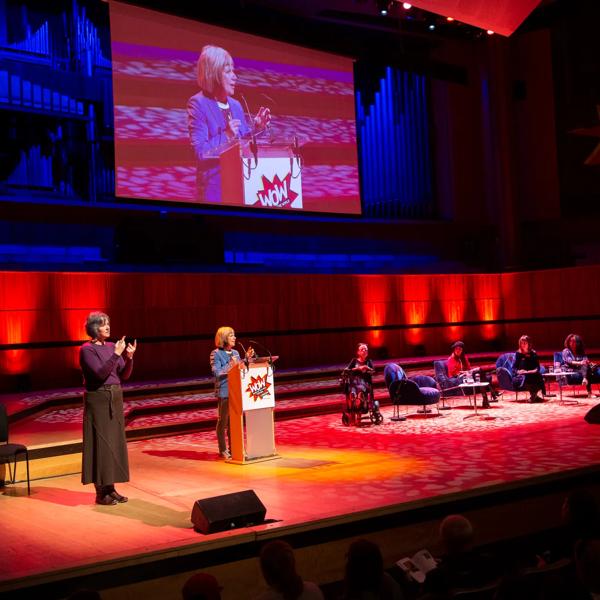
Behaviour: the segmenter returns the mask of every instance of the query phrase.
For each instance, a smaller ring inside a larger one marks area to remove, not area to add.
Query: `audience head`
[[[377,591],[381,589],[384,570],[382,554],[378,545],[366,539],[358,539],[350,544],[347,557],[345,576],[346,587],[349,592],[372,591]]]
[[[518,343],[519,347],[519,351],[523,353],[527,353],[529,352],[533,349],[532,340],[530,336],[528,335],[522,335],[519,339]]]
[[[585,352],[582,339],[579,335],[571,333],[565,338],[564,347],[569,349],[576,355],[584,355]]]
[[[465,517],[461,515],[449,515],[444,519],[440,525],[439,534],[446,551],[449,554],[459,554],[470,550],[472,546],[474,534],[471,522]]]
[[[594,496],[588,491],[584,489],[571,492],[565,499],[562,508],[562,520],[564,525],[569,528],[575,539],[587,538],[599,535],[600,516],[597,502]]]
[[[183,600],[221,600],[221,596],[220,592],[222,588],[218,583],[216,578],[212,575],[207,573],[196,573],[187,580],[183,586],[181,591]]]
[[[299,597],[303,590],[304,585],[301,577],[297,574],[296,570],[294,552],[292,548],[287,542],[280,540],[276,540],[266,544],[261,550],[260,555],[260,565],[263,576],[266,582],[270,587],[279,592],[287,599],[293,599]]]
[[[451,346],[452,353],[458,356],[460,356],[464,351],[464,342],[460,341],[455,341]]]
[[[575,560],[578,577],[587,591],[595,595],[600,594],[600,540],[596,539],[582,540],[577,544],[575,550]]]

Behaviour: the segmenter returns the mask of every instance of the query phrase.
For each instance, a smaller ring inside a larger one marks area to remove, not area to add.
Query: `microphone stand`
[[[249,340],[250,343],[255,345],[263,349],[268,353],[269,357],[269,365],[274,372],[272,355],[270,351],[267,347],[260,343],[254,340]]]
[[[245,348],[241,342],[238,342],[244,352],[244,357],[243,362],[244,362],[246,366],[246,370],[250,369],[249,368],[249,360],[246,349]]]
[[[255,132],[254,129],[255,125],[251,114],[249,110],[249,107],[244,95],[242,94],[240,96],[244,103],[246,109],[246,113],[248,118],[252,124],[250,135],[251,138],[250,143],[250,150],[253,155],[255,164],[253,169],[256,169],[258,164],[258,151]]]

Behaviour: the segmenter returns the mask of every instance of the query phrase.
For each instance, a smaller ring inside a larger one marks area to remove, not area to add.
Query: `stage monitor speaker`
[[[591,424],[600,424],[600,403],[589,410],[584,417],[585,421]]]
[[[191,520],[196,531],[206,534],[263,523],[266,513],[266,508],[253,490],[245,490],[240,492],[236,492],[219,496],[196,500],[192,512]]]

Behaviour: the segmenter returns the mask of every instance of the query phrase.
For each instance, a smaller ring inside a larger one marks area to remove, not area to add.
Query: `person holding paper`
[[[269,108],[261,107],[253,120],[252,125],[248,123],[246,114],[240,102],[233,98],[237,81],[233,60],[230,54],[224,48],[208,45],[203,47],[197,65],[197,79],[200,91],[189,99],[187,106],[188,124],[190,141],[197,161],[197,178],[198,200],[209,202],[221,202],[221,177],[218,154],[237,139],[243,138],[265,129],[269,123],[271,116]]]

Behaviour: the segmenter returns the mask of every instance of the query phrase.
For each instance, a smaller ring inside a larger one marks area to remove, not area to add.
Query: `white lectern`
[[[270,460],[278,458],[275,447],[274,426],[274,412],[275,400],[272,362],[278,357],[256,358],[240,362],[228,372],[231,449],[232,457],[229,462],[240,464]]]

